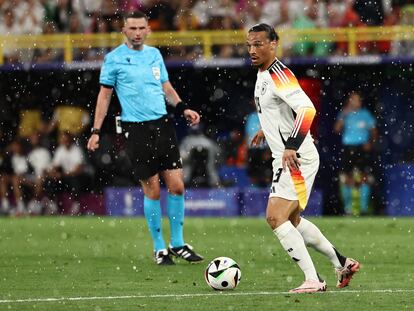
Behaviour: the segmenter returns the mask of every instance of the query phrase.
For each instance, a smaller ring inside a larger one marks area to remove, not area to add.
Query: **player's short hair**
[[[128,18],[144,18],[147,22],[148,20],[148,16],[144,13],[140,11],[132,11],[134,12],[129,12],[123,15],[124,22],[126,22]]]
[[[260,23],[255,25],[248,30],[248,33],[253,32],[264,32],[266,33],[269,40],[272,41],[277,41],[279,40],[279,36],[278,35],[273,27],[265,23]]]

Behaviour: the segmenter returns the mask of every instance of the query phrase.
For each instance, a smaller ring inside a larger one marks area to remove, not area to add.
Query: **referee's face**
[[[276,57],[275,52],[276,41],[271,41],[267,36],[266,32],[262,31],[258,32],[249,32],[247,36],[247,44],[246,42],[248,52],[250,56],[253,66],[257,67],[260,69],[267,69],[272,63]]]
[[[142,49],[146,38],[150,31],[147,20],[144,18],[128,18],[125,23],[123,28],[123,32],[126,36],[128,45],[131,49],[140,50]]]

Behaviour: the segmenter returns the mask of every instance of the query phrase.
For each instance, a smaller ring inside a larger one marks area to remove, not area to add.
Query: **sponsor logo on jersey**
[[[295,94],[299,94],[301,91],[301,89],[298,89],[286,95],[286,98],[289,98],[295,95]]]

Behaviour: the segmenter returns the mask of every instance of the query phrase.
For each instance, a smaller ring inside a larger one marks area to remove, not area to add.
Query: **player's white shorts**
[[[290,172],[288,168],[284,172],[282,166],[282,158],[281,156],[273,160],[273,179],[269,197],[278,197],[293,201],[298,200],[301,210],[305,210],[310,194],[319,166],[319,155],[315,146],[314,151],[301,154],[299,160],[301,164],[299,170]]]

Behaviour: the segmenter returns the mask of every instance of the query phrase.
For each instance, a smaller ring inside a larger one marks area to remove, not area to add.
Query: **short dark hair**
[[[279,40],[279,36],[278,35],[273,27],[267,24],[263,23],[260,23],[255,25],[248,30],[248,33],[253,32],[266,32],[267,36],[270,41],[277,41]]]
[[[125,13],[123,17],[125,23],[128,18],[143,18],[148,21],[148,16],[144,13],[140,11],[134,11],[132,12]]]

